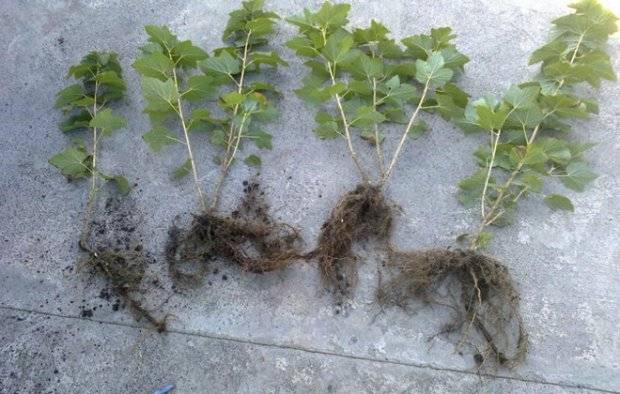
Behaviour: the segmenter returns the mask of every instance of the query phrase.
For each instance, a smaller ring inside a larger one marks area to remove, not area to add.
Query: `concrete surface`
[[[530,332],[531,352],[524,365],[515,371],[498,370],[478,377],[471,356],[454,354],[453,343],[441,337],[428,341],[446,319],[445,310],[424,308],[412,316],[395,308],[382,313],[372,303],[376,277],[375,260],[367,253],[354,303],[347,317],[334,314],[330,296],[322,290],[315,265],[303,264],[270,275],[250,275],[218,263],[202,288],[181,293],[171,293],[162,254],[167,228],[177,214],[186,215],[196,207],[190,182],[172,183],[166,174],[180,161],[181,146],[153,155],[139,137],[149,129],[136,75],[130,67],[145,36],[141,27],[147,23],[167,24],[183,38],[190,38],[209,50],[218,46],[228,12],[239,5],[233,1],[5,0],[0,3],[0,117],[0,393],[147,392],[165,383],[176,382],[179,392],[531,392],[620,392],[620,258],[618,214],[620,207],[619,149],[620,87],[606,83],[601,90],[601,115],[578,129],[575,135],[601,142],[590,155],[593,166],[601,175],[586,193],[576,194],[550,183],[548,190],[569,194],[576,206],[575,214],[552,213],[539,201],[525,201],[514,226],[498,231],[492,252],[507,262],[522,294],[525,323]],[[77,257],[76,239],[85,202],[85,185],[66,183],[46,159],[68,143],[56,127],[61,115],[52,108],[55,93],[65,85],[65,71],[91,49],[119,51],[130,92],[120,111],[129,118],[129,127],[104,143],[101,166],[118,169],[138,184],[132,198],[142,218],[142,237],[157,261],[148,268],[149,282],[159,276],[160,284],[144,290],[146,304],[174,313],[170,333],[162,336],[140,328],[127,310],[114,311],[115,300],[101,293],[104,284],[73,268]],[[472,57],[460,84],[475,96],[487,91],[499,93],[536,71],[526,67],[528,54],[547,39],[550,19],[568,12],[563,1],[432,0],[383,2],[354,0],[350,21],[363,26],[373,17],[387,24],[396,38],[427,31],[431,26],[453,26],[460,50]],[[343,143],[325,143],[312,136],[313,114],[293,93],[306,69],[282,45],[295,31],[283,22],[274,43],[291,67],[272,76],[287,98],[281,102],[282,118],[272,128],[275,150],[263,153],[262,182],[279,217],[301,228],[308,248],[312,248],[322,222],[339,196],[357,182]],[[483,137],[467,137],[441,119],[426,117],[433,131],[409,145],[388,192],[390,198],[404,209],[397,222],[397,244],[411,248],[452,245],[455,236],[469,229],[476,217],[455,201],[456,183],[475,169],[471,154]],[[238,165],[226,185],[224,205],[232,208],[250,171]],[[319,5],[319,1],[270,0],[268,6],[285,16]],[[212,148],[197,139],[198,155],[206,184],[215,179]],[[610,42],[617,71],[620,67],[620,41],[617,36]]]

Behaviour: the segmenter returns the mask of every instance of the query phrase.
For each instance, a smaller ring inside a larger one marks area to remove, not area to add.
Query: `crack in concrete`
[[[493,379],[502,379],[537,384],[554,386],[563,388],[580,389],[590,390],[602,393],[620,394],[620,392],[616,391],[593,387],[588,385],[563,383],[509,376],[496,375],[452,368],[440,367],[434,365],[417,363],[399,360],[382,359],[358,355],[334,352],[334,351],[305,347],[293,344],[282,344],[271,342],[259,341],[240,338],[219,334],[211,334],[207,333],[176,329],[170,329],[165,333],[198,337],[214,340],[232,342],[242,344],[296,351],[307,353],[375,363],[387,364],[455,373],[475,376]],[[85,318],[77,316],[2,305],[0,305],[0,309],[41,315],[60,318],[91,322],[128,328],[152,330],[148,327],[127,323]]]

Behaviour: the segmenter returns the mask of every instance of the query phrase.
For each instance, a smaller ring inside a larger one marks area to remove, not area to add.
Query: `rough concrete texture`
[[[605,83],[600,91],[601,115],[584,123],[574,135],[601,142],[589,156],[600,176],[586,193],[576,194],[550,183],[547,190],[569,194],[576,206],[574,214],[552,213],[536,199],[523,202],[516,224],[498,231],[491,251],[507,263],[522,294],[522,307],[532,347],[525,364],[515,371],[497,370],[478,377],[471,355],[455,355],[453,343],[440,336],[428,341],[449,315],[439,308],[420,308],[413,316],[395,308],[381,312],[373,303],[377,263],[370,247],[365,251],[359,287],[348,316],[335,315],[330,296],[322,290],[316,266],[303,263],[277,273],[254,276],[217,262],[202,288],[172,293],[162,254],[167,229],[178,213],[185,217],[196,208],[191,182],[170,182],[167,172],[182,161],[182,146],[151,154],[139,136],[149,129],[137,76],[130,67],[145,36],[141,27],[146,23],[167,24],[180,35],[210,50],[218,46],[228,12],[239,5],[234,1],[4,0],[0,3],[0,113],[3,121],[0,128],[0,392],[148,392],[164,383],[175,382],[180,392],[541,392],[620,391],[620,333],[618,326],[620,295],[619,157],[620,87]],[[118,51],[121,57],[130,94],[118,110],[130,120],[127,129],[105,141],[101,156],[102,168],[114,168],[138,184],[131,197],[142,217],[142,234],[156,261],[148,267],[149,284],[157,277],[160,285],[147,287],[143,296],[149,306],[174,313],[170,333],[162,336],[141,328],[126,309],[115,311],[115,300],[102,299],[104,283],[74,269],[78,253],[76,242],[86,198],[85,184],[67,183],[46,160],[69,142],[56,128],[61,116],[53,107],[55,93],[66,85],[65,71],[91,49]],[[550,20],[568,11],[564,1],[453,0],[389,1],[355,0],[350,17],[353,26],[363,26],[373,17],[388,25],[396,38],[427,31],[432,27],[448,25],[458,34],[457,44],[471,59],[459,84],[475,96],[487,91],[499,93],[536,72],[526,66],[528,54],[548,38]],[[342,143],[324,143],[313,136],[313,112],[292,93],[307,70],[282,45],[295,31],[283,22],[273,44],[291,66],[270,76],[284,93],[281,119],[271,126],[275,149],[262,154],[264,164],[260,177],[277,216],[299,227],[311,250],[323,220],[340,195],[356,184],[355,172]],[[397,220],[396,241],[400,247],[415,248],[453,245],[455,236],[470,229],[477,216],[465,210],[455,201],[456,182],[476,169],[470,153],[482,142],[482,136],[466,136],[440,118],[425,116],[433,131],[408,146],[387,195],[404,210]],[[225,187],[224,206],[233,207],[251,170],[237,165]],[[216,177],[212,148],[197,136],[198,162],[207,185]],[[285,16],[319,5],[319,1],[267,0],[268,7]],[[609,45],[617,71],[620,67],[620,41],[616,36]],[[84,309],[92,311],[92,318],[82,317]]]

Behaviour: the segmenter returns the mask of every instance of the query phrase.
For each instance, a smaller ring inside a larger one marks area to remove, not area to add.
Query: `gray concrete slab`
[[[372,252],[367,250],[354,303],[348,317],[335,316],[330,297],[321,288],[316,267],[305,263],[270,275],[248,275],[220,264],[202,288],[174,295],[160,309],[174,311],[173,333],[161,338],[131,327],[134,318],[125,310],[114,311],[115,300],[101,299],[104,284],[72,270],[77,256],[76,238],[85,201],[84,185],[68,184],[46,160],[68,142],[56,128],[61,116],[52,107],[55,93],[65,85],[65,71],[91,49],[119,51],[130,91],[119,111],[129,118],[128,128],[105,142],[101,166],[118,169],[138,184],[132,198],[142,216],[145,244],[158,262],[149,266],[149,281],[160,277],[161,287],[150,286],[144,296],[149,306],[158,307],[171,290],[161,254],[167,228],[177,214],[186,215],[196,207],[190,182],[172,183],[167,175],[182,154],[181,147],[154,155],[139,138],[148,128],[136,74],[129,68],[145,36],[141,27],[147,23],[167,24],[183,38],[190,38],[208,50],[218,46],[228,11],[237,7],[236,2],[192,1],[3,1],[0,5],[0,72],[3,77],[0,89],[0,224],[0,309],[4,309],[0,333],[0,392],[83,392],[89,388],[106,392],[143,392],[171,379],[179,383],[180,392],[327,391],[329,384],[336,392],[479,392],[568,392],[577,387],[620,392],[620,340],[618,320],[620,301],[620,229],[617,212],[620,208],[619,157],[620,87],[606,83],[600,91],[602,115],[585,123],[574,135],[601,142],[589,156],[600,176],[585,194],[568,193],[576,205],[575,214],[551,213],[538,201],[525,201],[516,224],[497,233],[492,252],[507,262],[522,294],[524,319],[530,332],[531,352],[524,365],[515,371],[496,371],[480,385],[472,359],[454,354],[453,343],[439,337],[427,342],[447,318],[445,311],[424,308],[412,316],[395,309],[381,314],[372,301],[377,276]],[[472,58],[460,84],[475,96],[488,91],[498,93],[536,71],[525,66],[529,53],[547,39],[550,19],[567,12],[564,1],[462,1],[354,1],[350,19],[354,25],[365,25],[371,16],[387,24],[396,38],[427,31],[431,26],[453,26],[460,49]],[[271,77],[286,95],[280,105],[283,116],[272,128],[275,150],[264,153],[261,180],[279,217],[301,228],[309,250],[314,245],[320,226],[338,197],[357,183],[343,144],[321,142],[312,135],[313,113],[293,93],[306,69],[282,45],[295,31],[283,23],[274,43],[291,66]],[[455,236],[469,229],[476,217],[455,201],[456,183],[475,169],[471,154],[483,137],[466,137],[445,121],[427,116],[432,132],[409,145],[387,194],[404,209],[397,222],[396,240],[401,247],[413,248],[452,245]],[[225,186],[224,206],[232,208],[240,194],[240,185],[252,172],[238,165]],[[216,170],[210,163],[214,150],[197,138],[198,156],[206,185],[215,181]],[[318,5],[318,1],[267,1],[268,6],[285,16]],[[616,36],[611,43],[616,69],[620,69],[620,42]],[[66,368],[50,376],[63,351],[67,355]],[[85,309],[92,310],[95,323],[79,319]],[[549,191],[567,192],[558,185],[548,185]]]
[[[431,369],[294,349],[260,345],[233,340],[175,333],[162,336],[148,330],[141,330],[126,326],[8,310],[0,312],[3,344],[0,351],[5,366],[0,371],[0,391],[5,392],[34,392],[57,393],[81,392],[98,393],[142,393],[174,382],[177,386],[175,393],[222,392],[255,393],[360,392],[373,393],[416,392],[432,393],[469,392],[504,392],[582,393],[586,390],[507,379],[498,379],[457,372]]]

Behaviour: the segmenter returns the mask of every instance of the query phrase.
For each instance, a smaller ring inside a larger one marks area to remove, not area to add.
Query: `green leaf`
[[[418,81],[423,84],[429,83],[429,85],[436,87],[441,87],[451,80],[454,74],[452,70],[448,68],[443,68],[445,62],[441,54],[437,52],[434,52],[429,56],[427,61],[421,60],[420,59],[416,60],[416,74],[415,76]]]
[[[359,61],[361,70],[366,76],[370,78],[379,77],[383,74],[383,63],[380,59],[376,58],[372,58],[364,54],[359,57]]]
[[[273,148],[272,141],[272,135],[264,131],[259,129],[255,129],[248,133],[248,137],[252,139],[256,146],[261,149],[267,149],[271,150]]]
[[[252,20],[248,21],[246,26],[248,30],[252,30],[252,33],[259,36],[263,35],[267,35],[272,33],[274,29],[274,20],[267,18],[257,18]]]
[[[72,76],[77,79],[81,79],[85,77],[90,78],[96,73],[96,66],[92,64],[88,64],[84,62],[84,58],[80,64],[72,66],[69,69],[68,76]]]
[[[560,39],[557,39],[545,45],[533,52],[528,64],[531,65],[540,62],[547,62],[548,60],[557,59],[561,57],[565,52],[567,48],[567,43]]]
[[[367,80],[350,80],[348,85],[348,89],[352,92],[356,93],[362,96],[368,96],[372,95],[373,87],[371,83]]]
[[[423,120],[420,120],[412,125],[411,129],[409,131],[408,136],[413,139],[419,138],[423,133],[427,130],[428,126]]]
[[[312,104],[320,104],[331,99],[333,95],[338,94],[347,89],[347,87],[344,83],[340,82],[332,86],[322,87],[323,81],[312,76],[304,78],[305,85],[301,88],[294,91],[302,99]]]
[[[163,126],[155,126],[152,130],[144,134],[143,137],[144,141],[148,144],[151,149],[156,152],[160,151],[164,146],[173,144],[177,142],[175,137]]]
[[[187,100],[192,101],[198,101],[207,99],[211,100],[217,98],[217,85],[212,77],[205,75],[194,75],[188,78],[188,86],[187,90],[182,93],[182,97]]]
[[[588,83],[596,87],[600,86],[600,81],[603,79],[611,81],[616,81],[616,76],[609,57],[605,52],[598,50],[586,54],[578,60],[578,66],[582,66],[585,75],[584,77]]]
[[[232,92],[225,94],[221,97],[226,106],[231,107],[233,107],[242,103],[245,99],[245,95],[242,94],[237,92]]]
[[[269,52],[253,52],[251,55],[251,60],[252,64],[257,65],[266,64],[272,67],[276,67],[279,65],[288,66],[288,63],[281,58],[277,52],[273,51]]]
[[[565,141],[559,140],[555,138],[547,138],[540,141],[543,147],[544,152],[546,156],[554,162],[561,165],[566,165],[571,161],[572,155],[567,143]]]
[[[315,121],[320,125],[314,129],[315,134],[321,139],[335,139],[341,135],[337,121],[328,113],[319,111],[315,117]]]
[[[189,126],[189,130],[193,132],[198,131],[207,131],[211,130],[215,126],[221,124],[221,121],[213,118],[209,110],[205,108],[198,108],[193,110],[190,117]]]
[[[350,4],[333,4],[329,2],[324,2],[321,7],[316,13],[312,13],[306,9],[304,10],[304,14],[290,17],[285,20],[299,27],[302,32],[310,30],[314,30],[320,27],[330,30],[343,26],[347,23],[347,15],[350,8]]]
[[[175,169],[172,174],[172,179],[174,180],[178,180],[183,178],[189,174],[191,170],[191,161],[192,160],[188,159],[183,164]]]
[[[214,145],[219,146],[226,147],[228,143],[227,140],[227,136],[225,132],[221,129],[215,129],[211,131],[210,142]]]
[[[257,93],[246,95],[241,105],[241,109],[242,109],[244,113],[251,113],[260,112],[260,105],[266,103],[264,96]]]
[[[468,63],[470,59],[466,56],[458,51],[455,47],[451,46],[440,51],[445,63],[444,67],[450,69],[454,71],[460,70],[460,71],[464,70],[464,65]]]
[[[95,101],[94,97],[88,96],[84,96],[84,97],[72,102],[70,106],[77,107],[84,107],[91,108],[95,105]],[[65,108],[68,109],[70,108]]]
[[[71,179],[77,179],[89,176],[91,173],[92,161],[92,157],[83,146],[79,146],[75,147],[70,147],[52,157],[48,162],[60,170],[63,175]]]
[[[349,4],[331,4],[326,2],[316,14],[315,19],[321,26],[330,27],[338,27],[342,26],[347,23],[347,16],[349,11],[351,7]]]
[[[249,166],[260,166],[262,163],[261,158],[256,155],[250,155],[243,161]]]
[[[520,179],[518,183],[519,183],[526,187],[530,190],[534,192],[541,190],[543,183],[542,179],[537,175],[528,171],[527,173],[523,174]]]
[[[159,44],[162,48],[167,49],[171,49],[175,47],[178,42],[177,37],[171,33],[170,29],[166,26],[146,25],[144,28],[149,36],[149,41]]]
[[[464,179],[460,181],[458,185],[460,190],[458,198],[461,203],[466,206],[472,206],[475,202],[480,200],[484,186],[485,181],[486,177],[486,169],[482,169],[477,172],[471,176]]]
[[[173,65],[170,58],[160,52],[155,52],[137,59],[132,66],[138,73],[146,77],[156,78],[164,81],[168,79],[172,70]]]
[[[452,39],[456,37],[452,32],[451,27],[440,27],[442,28],[431,29],[431,35],[416,35],[408,37],[402,40],[402,42],[407,48],[407,52],[417,58],[422,60],[426,60],[430,56],[433,51],[442,51],[445,49],[455,49],[454,45],[450,43]],[[454,67],[459,67],[456,63]]]
[[[297,55],[309,57],[313,57],[317,55],[318,51],[313,45],[312,41],[305,37],[299,36],[286,42],[285,45],[287,47],[294,50]]]
[[[549,111],[553,111],[554,115],[565,118],[584,118],[588,117],[588,112],[586,106],[579,101],[576,97],[566,94],[559,94],[551,96],[542,96],[542,103],[547,106]]]
[[[388,92],[388,97],[391,99],[405,102],[413,100],[417,94],[416,88],[412,85],[403,83],[396,88],[392,89]]]
[[[386,119],[384,115],[369,106],[362,106],[357,108],[355,119],[350,123],[356,126],[369,126],[378,123],[384,122]]]
[[[199,47],[193,45],[191,41],[187,40],[178,43],[174,48],[172,55],[176,65],[179,67],[187,69],[196,67],[197,62],[204,60],[208,57],[207,53]]]
[[[147,110],[150,109],[156,111],[170,111],[177,107],[178,92],[172,79],[164,81],[155,78],[147,77],[142,77],[142,89],[145,97],[149,103]]]
[[[79,84],[75,84],[69,86],[57,93],[57,99],[55,104],[56,108],[60,108],[71,107],[74,102],[85,97],[86,92],[83,86]]]
[[[360,135],[362,139],[363,139],[373,146],[377,144],[381,144],[385,138],[384,134],[379,131],[376,136],[374,130],[365,129],[363,130],[362,130]]]
[[[162,47],[158,44],[154,42],[148,42],[140,47],[139,46],[140,52],[144,55],[149,55],[155,53],[162,53]],[[166,50],[166,54],[168,53]]]
[[[435,98],[439,107],[438,111],[445,119],[452,120],[458,120],[464,118],[464,108],[468,105],[469,96],[463,91],[455,85],[450,82],[443,87],[435,92]]]
[[[219,56],[209,58],[202,62],[202,66],[203,68],[217,73],[234,75],[240,72],[241,63],[239,59],[233,57],[230,53],[226,51],[222,51]]]
[[[96,75],[95,80],[102,85],[113,88],[122,90],[123,92],[125,89],[125,85],[123,81],[115,71],[106,71]]]
[[[516,85],[512,85],[504,96],[504,100],[508,103],[515,109],[528,107],[534,105],[538,96],[540,92],[540,87],[536,86],[528,86],[522,88]]]
[[[123,176],[119,175],[109,176],[101,174],[104,179],[113,183],[121,195],[126,195],[130,192],[131,188],[127,179]]]
[[[524,159],[524,163],[530,166],[534,166],[546,163],[548,159],[548,157],[545,152],[545,148],[541,142],[536,142],[527,146],[527,150]]]
[[[554,210],[563,210],[574,211],[574,207],[570,199],[564,196],[557,194],[553,194],[545,196],[544,200],[547,205]]]
[[[249,84],[249,88],[251,91],[264,92],[269,92],[280,93],[277,89],[273,84],[261,81],[253,81]]]
[[[403,109],[399,107],[393,107],[390,106],[383,108],[382,112],[390,122],[402,124],[407,124],[408,119]]]
[[[508,112],[506,108],[499,108],[496,112],[489,106],[488,102],[483,99],[476,101],[473,103],[477,117],[476,122],[480,128],[487,130],[498,130],[502,128],[504,124]]]
[[[389,79],[385,84],[388,89],[392,90],[398,88],[400,85],[400,79],[398,75],[395,75],[395,76]]]
[[[386,40],[389,30],[382,24],[373,19],[372,18],[370,27],[366,29],[355,29],[353,34],[356,42],[361,43],[377,42]]]
[[[88,111],[84,110],[72,116],[68,119],[60,124],[60,131],[67,132],[80,129],[87,128],[89,127],[90,121],[92,119],[91,115]]]
[[[170,79],[165,81],[161,81],[155,78],[142,77],[142,88],[144,97],[147,103],[144,112],[148,114],[152,123],[157,124],[162,123],[171,116],[177,115],[178,97],[178,92],[174,82]]]
[[[89,126],[92,128],[99,128],[104,136],[108,136],[112,134],[115,130],[125,127],[127,123],[125,119],[119,116],[114,115],[111,109],[106,108],[96,113],[94,118],[90,121]]]
[[[253,113],[253,119],[256,119],[257,121],[264,122],[271,122],[279,118],[280,114],[280,112],[274,106],[270,105],[266,107],[257,112]]]
[[[564,185],[569,188],[578,191],[583,191],[586,185],[596,179],[598,176],[592,171],[589,168],[586,164],[582,162],[577,161],[575,162],[571,162],[566,168],[566,175],[562,175],[560,179]]]
[[[326,44],[322,51],[322,52],[328,60],[334,63],[337,63],[341,62],[347,58],[347,54],[353,46],[353,37],[349,34],[335,34],[330,36],[327,40]]]
[[[526,108],[520,108],[516,110],[511,113],[509,119],[518,122],[521,126],[530,127],[534,127],[541,123],[544,118],[544,114],[538,106],[531,106]]]

